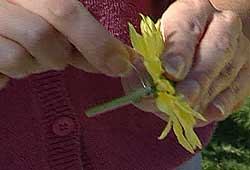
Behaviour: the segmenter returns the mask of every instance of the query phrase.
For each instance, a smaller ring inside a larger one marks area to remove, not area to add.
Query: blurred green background
[[[250,99],[248,99],[243,107],[238,111],[234,113],[226,120],[220,123],[217,128],[212,141],[208,147],[203,152],[203,170],[250,170]]]

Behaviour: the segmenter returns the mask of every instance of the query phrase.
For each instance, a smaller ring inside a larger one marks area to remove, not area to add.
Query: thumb
[[[162,57],[162,61],[164,64],[167,76],[171,79],[176,80],[182,80],[187,74],[192,65],[194,58],[196,47],[200,40],[205,30],[207,22],[209,18],[214,10],[210,3],[206,0],[184,0],[180,1],[177,1],[170,6],[167,11],[163,14],[162,19],[161,30],[165,39],[166,45],[166,50]]]

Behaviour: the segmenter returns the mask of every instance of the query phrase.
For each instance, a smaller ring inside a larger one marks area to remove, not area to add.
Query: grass
[[[250,170],[250,98],[243,107],[226,120],[223,122],[219,123],[216,131],[212,141],[208,147],[203,152],[203,170]]]

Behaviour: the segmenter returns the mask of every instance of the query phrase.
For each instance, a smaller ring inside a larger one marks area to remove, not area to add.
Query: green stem
[[[118,98],[115,99],[109,102],[99,105],[93,107],[86,110],[85,113],[88,117],[92,117],[98,115],[96,114],[102,113],[113,110],[117,108],[119,108],[127,105],[132,103],[133,102],[137,102],[142,98],[140,97],[146,96],[152,93],[152,89],[150,88],[139,88],[141,89],[137,89],[134,91],[125,96]]]

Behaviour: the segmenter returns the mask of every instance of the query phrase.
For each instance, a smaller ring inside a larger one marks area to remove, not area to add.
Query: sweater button
[[[52,127],[54,133],[59,136],[66,136],[72,132],[74,128],[74,124],[73,119],[72,119],[68,117],[61,117],[57,119],[54,123]]]

